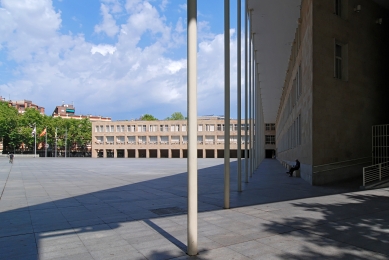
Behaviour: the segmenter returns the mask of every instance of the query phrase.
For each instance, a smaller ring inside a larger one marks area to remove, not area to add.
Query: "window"
[[[265,135],[265,144],[275,144],[275,136],[273,135]]]
[[[197,136],[197,143],[199,144],[203,144],[203,136]]]
[[[116,139],[116,143],[119,144],[124,144],[125,142],[125,137],[123,136],[118,136]]]
[[[187,136],[182,136],[182,140],[183,144],[184,144],[188,143],[188,139]]]
[[[342,46],[339,44],[335,44],[335,78],[342,79]]]
[[[114,127],[115,126],[111,125],[111,129],[110,132],[114,132]]]
[[[238,124],[234,124],[234,131],[238,131]]]
[[[146,130],[147,126],[145,125],[138,125],[138,132],[146,132]]]
[[[171,127],[171,132],[178,132],[180,129],[180,125],[178,124],[174,124],[176,125],[171,125],[171,126],[170,129]]]
[[[106,132],[110,132],[110,126],[108,125],[106,125]]]
[[[127,127],[127,131],[130,132],[135,132],[135,125],[128,125]]]
[[[266,123],[265,125],[265,129],[266,131],[270,131],[270,124]]]
[[[215,131],[215,125],[213,124],[206,124],[206,131]]]
[[[160,140],[161,144],[168,144],[169,142],[169,137],[167,136],[160,136]]]
[[[145,144],[146,142],[146,136],[138,136],[138,142],[141,144]]]
[[[198,126],[198,131],[203,131],[203,126],[204,125],[200,124]]]
[[[160,125],[160,131],[163,132],[168,132],[168,130],[169,126],[167,125]]]
[[[128,136],[127,139],[127,143],[130,144],[135,144],[135,136]]]
[[[342,17],[342,0],[335,0],[335,14],[341,17]]]
[[[100,132],[104,132],[104,126],[100,125]]]
[[[171,143],[174,144],[179,144],[180,142],[180,137],[178,136],[171,136]]]
[[[107,136],[106,139],[106,143],[109,144],[113,144],[114,142],[114,136]]]
[[[102,136],[96,136],[95,139],[96,139],[95,142],[97,144],[103,144],[104,140],[104,137]]]
[[[186,132],[187,131],[186,126],[186,124],[183,124],[182,127],[182,131]]]
[[[275,129],[275,124],[273,124],[275,123],[271,124],[271,130],[274,131]]]
[[[99,132],[100,129],[99,126],[95,126],[95,132]]]
[[[158,130],[158,125],[150,125],[149,128],[149,132],[157,132]]]
[[[157,136],[150,136],[149,139],[149,143],[152,144],[157,144]]]
[[[217,124],[217,131],[225,131],[224,124]]]

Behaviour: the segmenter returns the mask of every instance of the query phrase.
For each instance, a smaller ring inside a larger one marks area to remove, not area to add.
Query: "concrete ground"
[[[243,185],[244,192],[237,193],[236,173],[237,161],[231,162],[231,209],[223,210],[223,159],[199,159],[199,256],[193,257],[186,256],[187,194],[186,159],[102,159],[80,158],[16,158],[13,165],[9,164],[6,158],[0,158],[0,259],[199,259],[389,259],[389,188],[360,191],[354,185],[340,186],[313,187],[300,178],[289,178],[285,173],[285,169],[275,160],[264,160],[247,184]]]

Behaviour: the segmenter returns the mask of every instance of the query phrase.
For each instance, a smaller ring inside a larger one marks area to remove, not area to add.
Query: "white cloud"
[[[98,33],[102,32],[106,33],[109,37],[113,37],[119,32],[119,28],[116,24],[116,22],[112,15],[109,12],[109,7],[103,4],[101,4],[101,8],[100,6],[102,17],[103,15],[103,22],[100,24],[95,26],[95,32]]]
[[[111,45],[108,45],[100,44],[96,46],[92,46],[91,51],[92,54],[99,53],[104,56],[108,54],[112,54],[116,51],[116,47]]]
[[[59,33],[61,22],[60,13],[54,11],[50,1],[39,1],[42,4],[27,8],[23,5],[12,4],[12,9],[2,2],[13,3],[17,1],[2,1],[0,7],[1,21],[7,21],[7,27],[0,23],[0,32],[8,32],[8,35],[0,33],[0,39],[8,48],[0,51],[6,51],[7,55],[18,64],[14,71],[14,79],[0,86],[0,92],[4,97],[11,93],[12,99],[29,99],[38,104],[46,107],[47,114],[63,100],[75,103],[78,113],[89,113],[110,116],[119,111],[126,111],[132,119],[131,111],[140,110],[148,111],[152,108],[165,106],[174,107],[175,111],[186,112],[186,60],[181,58],[172,58],[168,56],[175,51],[177,46],[185,44],[185,29],[182,19],[177,18],[177,23],[172,25],[148,1],[128,0],[125,7],[128,18],[126,22],[112,27],[105,27],[101,24],[101,32],[119,36],[110,44],[99,42],[88,42],[83,35],[64,35]],[[206,34],[200,39],[198,58],[198,72],[199,114],[223,114],[223,79],[224,75],[223,58],[223,34],[212,35],[208,24],[204,23],[199,34]],[[37,19],[38,24],[28,26],[16,17],[28,17],[32,10],[38,14],[48,13],[48,17]],[[112,19],[112,5],[119,2],[115,0],[104,0],[101,9],[102,14],[108,14]],[[43,28],[44,32],[29,31],[29,28],[38,26],[44,21],[52,21],[52,25]],[[152,42],[139,44],[146,33],[151,38]],[[171,114],[158,110],[165,117]],[[232,54],[231,59],[237,59]],[[231,83],[235,84],[232,78]]]

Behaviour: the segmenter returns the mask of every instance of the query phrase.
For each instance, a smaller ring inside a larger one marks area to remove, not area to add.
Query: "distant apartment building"
[[[92,157],[137,158],[187,158],[187,120],[159,120],[157,121],[127,121],[105,122],[92,122]],[[225,126],[223,117],[200,117],[198,120],[197,131],[198,129],[197,142],[198,147],[197,152],[197,158],[224,158],[224,134]],[[238,141],[245,143],[245,130],[241,132],[241,140],[237,140],[238,130],[238,120],[231,120],[230,126],[230,154],[231,158],[237,158],[237,145]],[[242,129],[246,129],[242,120]],[[244,149],[242,149],[242,157],[244,157]],[[250,143],[249,136],[246,142]]]
[[[0,100],[4,102],[6,102],[11,106],[18,110],[19,113],[24,113],[27,108],[30,108],[38,110],[42,115],[45,114],[45,108],[37,105],[33,103],[29,100],[16,100],[18,101],[10,100],[7,101],[7,100],[1,96],[0,95]]]
[[[73,104],[63,104],[60,106],[56,106],[52,114],[52,117],[60,117],[66,119],[77,119],[81,120],[82,119],[89,118],[90,121],[106,121],[110,122],[111,121],[111,117],[106,117],[91,115],[76,115],[75,112],[75,108]]]

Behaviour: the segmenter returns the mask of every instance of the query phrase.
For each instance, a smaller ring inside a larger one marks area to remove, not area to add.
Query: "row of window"
[[[265,130],[267,131],[271,131],[275,130],[275,124],[273,123],[266,123],[265,126]]]
[[[126,144],[124,143],[133,144],[137,143],[142,144],[159,144],[157,143],[164,144],[176,144],[185,143],[189,142],[187,136],[171,136],[169,139],[169,136],[126,136],[128,137],[122,136],[95,136],[95,144]],[[215,143],[224,143],[224,135],[219,135],[217,136],[197,136],[197,142],[200,143],[212,144]],[[233,134],[230,138],[230,143],[237,143],[237,136]],[[242,137],[240,142],[245,143],[245,137]],[[249,138],[248,136],[247,142],[249,142]]]
[[[95,125],[95,132],[153,132],[181,132],[179,131],[186,132],[187,130],[187,124],[175,124],[171,125],[116,125],[116,129],[114,125]],[[224,124],[206,124],[204,125],[199,123],[197,131],[206,131],[210,132],[215,131],[225,131],[225,127]],[[238,131],[238,124],[230,124],[230,131]],[[245,130],[245,124],[242,124],[241,128]],[[249,125],[247,125],[247,130],[249,130]]]
[[[301,113],[294,121],[288,129],[288,131],[284,134],[279,143],[278,147],[278,151],[281,152],[286,150],[295,148],[296,147],[301,145]]]

